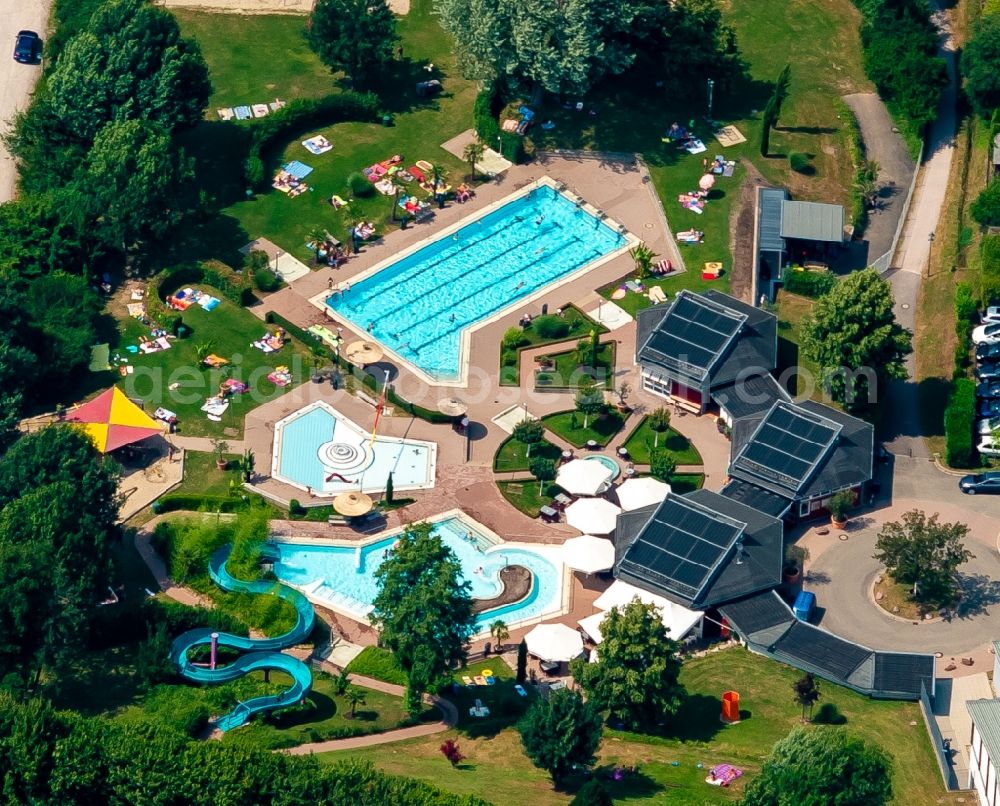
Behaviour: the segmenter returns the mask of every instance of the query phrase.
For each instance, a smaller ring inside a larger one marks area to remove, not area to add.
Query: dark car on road
[[[1000,379],[988,379],[979,383],[976,388],[976,396],[979,398],[996,398],[1000,397]]]
[[[962,477],[959,482],[959,487],[962,492],[970,495],[974,495],[980,493],[1000,493],[1000,472],[985,472],[987,473],[969,475]]]
[[[988,360],[981,363],[976,367],[975,372],[976,377],[982,381],[1000,379],[1000,361],[994,360]]]
[[[40,61],[41,51],[41,39],[37,33],[29,30],[21,30],[16,37],[13,55],[14,60],[20,63],[29,64],[33,64]]]
[[[977,416],[981,418],[990,418],[1000,416],[1000,399],[994,398],[979,398],[977,401]]]
[[[980,361],[990,359],[996,359],[1000,358],[1000,343],[984,344],[986,343],[977,345],[975,353],[976,359]]]

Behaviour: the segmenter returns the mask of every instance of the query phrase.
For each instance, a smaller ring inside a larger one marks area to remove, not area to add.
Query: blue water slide
[[[214,669],[192,663],[188,658],[189,651],[195,646],[211,644],[212,628],[199,628],[185,632],[174,641],[170,657],[182,676],[194,682],[215,684],[232,681],[255,670],[276,670],[288,674],[293,680],[292,686],[279,694],[258,697],[239,703],[235,709],[218,720],[217,725],[223,732],[242,726],[256,713],[274,710],[294,705],[311,691],[312,675],[308,665],[279,651],[306,641],[315,624],[315,610],[303,594],[285,585],[268,581],[245,581],[230,575],[225,565],[232,547],[227,545],[214,553],[209,561],[209,573],[213,581],[224,590],[262,595],[276,595],[294,606],[297,616],[295,624],[288,632],[274,638],[254,639],[218,631],[217,645],[248,653],[225,666]],[[265,547],[265,555],[270,559],[277,558],[273,547]]]

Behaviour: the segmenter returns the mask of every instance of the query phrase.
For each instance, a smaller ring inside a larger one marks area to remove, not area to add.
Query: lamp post
[[[499,154],[501,158],[503,158],[502,149],[502,135],[498,134],[497,138],[498,144],[498,154]]]
[[[714,80],[710,78],[707,81],[707,106],[708,112],[707,116],[710,121],[712,118],[713,94],[714,84]]]

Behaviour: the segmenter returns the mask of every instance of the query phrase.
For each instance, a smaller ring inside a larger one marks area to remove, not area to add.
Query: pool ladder
[[[357,546],[355,550],[355,568],[356,572],[361,573],[362,571],[362,553],[361,546]]]

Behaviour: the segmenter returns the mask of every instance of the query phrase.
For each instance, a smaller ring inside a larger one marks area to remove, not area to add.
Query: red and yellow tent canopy
[[[119,388],[113,387],[94,399],[75,408],[67,413],[66,420],[80,423],[99,451],[107,453],[123,446],[134,443],[163,432],[162,426],[131,401],[126,396]]]

